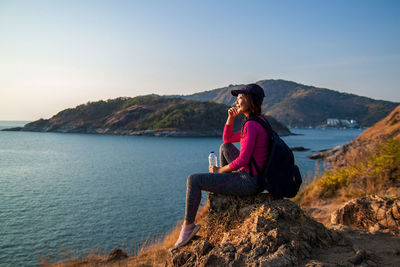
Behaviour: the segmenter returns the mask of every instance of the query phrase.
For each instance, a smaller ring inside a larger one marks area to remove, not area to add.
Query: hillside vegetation
[[[273,117],[287,125],[301,127],[318,126],[326,122],[327,118],[350,119],[354,119],[358,121],[361,126],[371,126],[388,114],[399,104],[387,101],[375,100],[365,97],[340,92],[328,89],[314,87],[283,80],[262,80],[257,82],[264,90],[266,97],[263,104],[263,112]],[[182,97],[184,98],[204,101],[208,101],[212,100],[218,103],[223,103],[229,105],[234,102],[234,97],[230,94],[231,90],[240,88],[244,85],[231,85],[229,86]]]
[[[149,95],[132,98],[120,98],[103,101],[91,102],[61,111],[51,118],[47,120],[41,119],[25,125],[21,130],[26,131],[63,132],[125,134],[129,135],[142,134],[154,135],[157,132],[164,131],[169,132],[178,132],[178,136],[187,135],[210,135],[212,136],[221,135],[226,119],[228,106],[213,102],[203,102],[171,97],[163,97],[155,95]],[[285,135],[290,134],[290,131],[283,125],[271,117],[268,117],[273,128],[279,133]],[[241,128],[240,117],[235,124],[236,131]]]

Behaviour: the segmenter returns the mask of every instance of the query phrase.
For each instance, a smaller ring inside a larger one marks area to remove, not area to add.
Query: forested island
[[[105,101],[89,102],[73,108],[66,109],[58,113],[49,119],[41,119],[27,124],[23,127],[12,128],[4,130],[23,131],[48,132],[77,133],[102,134],[137,135],[158,136],[221,136],[227,116],[228,106],[210,101],[206,102],[191,100],[187,100],[176,97],[166,97],[155,95],[147,95],[130,98],[118,98]],[[267,117],[275,131],[282,135],[287,135],[292,134],[287,127],[270,116]],[[240,130],[242,117],[237,119],[235,126],[235,130]]]

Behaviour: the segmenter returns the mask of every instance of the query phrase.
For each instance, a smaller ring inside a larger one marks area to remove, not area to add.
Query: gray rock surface
[[[367,231],[371,233],[380,232],[386,232],[400,237],[400,198],[387,198],[374,195],[351,200],[346,203],[331,215],[331,224],[342,224],[352,228]]]
[[[107,261],[116,261],[128,258],[128,257],[127,253],[120,249],[113,249],[109,254],[107,258]]]
[[[224,218],[214,219],[219,216],[233,220],[237,220],[235,227],[228,227],[222,238],[213,243],[203,237],[197,238],[186,246],[171,252],[171,261],[166,265],[173,266],[306,266],[335,266],[331,263],[312,260],[316,249],[325,250],[335,246],[352,246],[349,242],[340,232],[326,228],[303,213],[298,205],[288,200],[274,200],[270,194],[260,194],[256,196],[244,197],[228,196],[209,194],[209,201],[210,206],[208,216],[213,219],[207,222],[221,222]],[[367,258],[364,252],[354,251],[346,259],[340,259],[343,266],[353,266],[362,264],[369,266],[365,262]],[[202,229],[207,228],[220,227],[220,225],[203,225]]]
[[[229,209],[236,210],[243,215],[250,210],[255,207],[261,204],[266,203],[272,202],[274,199],[273,195],[266,193],[261,193],[257,195],[253,196],[235,196],[209,193],[208,198],[208,202],[210,206],[209,211],[210,214],[217,214],[225,211]]]
[[[328,161],[334,161],[342,155],[348,150],[349,146],[348,144],[344,144],[344,145],[337,146],[333,148],[329,149],[322,150],[316,153],[312,154],[308,156],[307,157],[311,159],[320,159]]]
[[[311,150],[309,148],[305,148],[305,147],[300,146],[298,147],[291,147],[290,149],[293,151],[299,151],[299,152]]]

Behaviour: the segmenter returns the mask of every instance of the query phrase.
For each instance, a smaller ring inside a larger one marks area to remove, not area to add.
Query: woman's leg
[[[239,156],[240,152],[232,143],[222,143],[219,150],[220,160],[220,166],[222,167],[230,163],[234,160]]]
[[[251,177],[246,171],[237,171],[239,172],[225,173],[207,173],[193,174],[188,177],[187,184],[185,219],[185,224],[193,224],[201,199],[201,190],[218,193],[236,195],[250,195],[258,193],[257,177]]]

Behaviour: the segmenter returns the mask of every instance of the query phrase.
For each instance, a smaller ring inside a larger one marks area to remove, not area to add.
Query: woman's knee
[[[221,152],[230,150],[234,145],[231,143],[222,143],[220,146],[220,150]]]
[[[188,176],[187,181],[187,185],[188,187],[198,183],[198,175],[194,174],[192,174]]]

